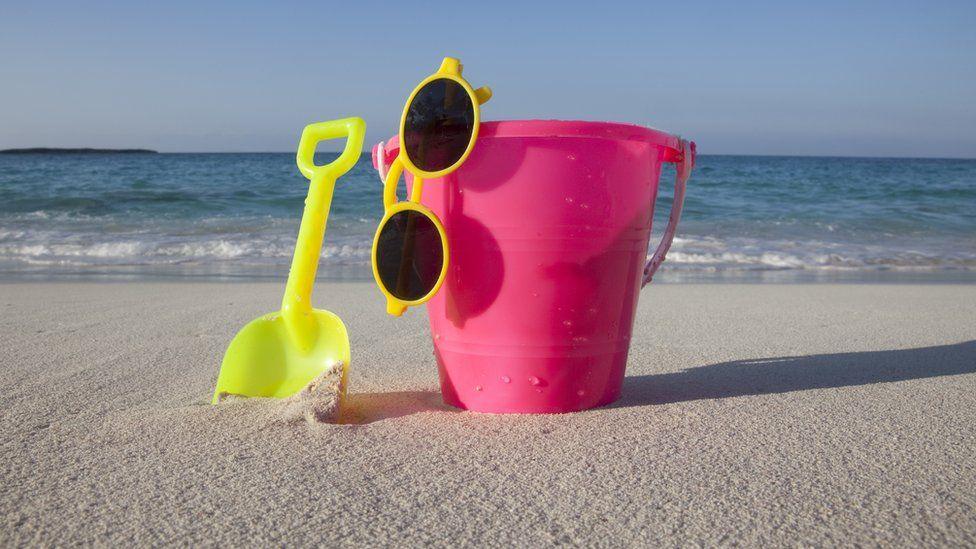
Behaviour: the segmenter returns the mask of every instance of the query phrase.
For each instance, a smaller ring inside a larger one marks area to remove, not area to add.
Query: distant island
[[[158,154],[158,151],[143,149],[106,149],[84,148],[21,148],[19,149],[6,149],[0,150],[0,154]]]

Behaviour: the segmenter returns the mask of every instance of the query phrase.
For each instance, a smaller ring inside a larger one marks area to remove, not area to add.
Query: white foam
[[[191,242],[187,243],[161,246],[153,250],[155,255],[189,258],[199,258],[232,259],[252,255],[256,247],[250,243],[237,243],[224,240],[215,241]]]

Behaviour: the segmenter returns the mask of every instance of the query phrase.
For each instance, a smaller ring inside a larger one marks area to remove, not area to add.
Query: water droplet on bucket
[[[571,320],[564,320],[563,323],[564,326],[571,327],[573,323],[572,322]]]
[[[439,333],[435,333],[433,337],[434,337],[435,340],[439,340],[441,337],[441,335]]]
[[[541,380],[537,377],[531,375],[528,379],[529,383],[534,386],[538,386],[541,384]]]
[[[575,155],[571,154],[570,153],[567,157],[567,159],[571,160],[575,160],[576,159]]]
[[[589,207],[589,205],[585,203],[582,203],[580,206],[581,209],[588,209]]]
[[[502,382],[507,384],[511,382],[511,378],[509,376],[505,375],[504,375],[500,377],[500,379]]]
[[[581,389],[577,391],[577,395],[579,396],[583,396],[585,395],[585,391]]]
[[[566,197],[565,200],[567,203],[572,204],[574,201],[575,200],[571,197]]]
[[[539,297],[539,293],[537,292],[532,292],[532,296],[535,297]]]
[[[483,387],[479,385],[478,385],[474,387],[474,389],[475,391],[480,392],[483,390]]]

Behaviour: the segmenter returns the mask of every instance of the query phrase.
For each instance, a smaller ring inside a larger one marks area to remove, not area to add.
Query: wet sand
[[[976,541],[976,285],[663,285],[647,289],[640,305],[623,397],[611,407],[570,415],[496,416],[462,412],[441,405],[425,314],[417,310],[398,320],[385,316],[382,301],[370,283],[320,285],[314,302],[341,315],[350,331],[353,349],[348,402],[354,425],[318,425],[282,421],[261,405],[208,405],[220,360],[229,338],[248,320],[278,307],[280,284],[138,283],[0,283],[0,409],[3,417],[0,462],[0,544],[342,545],[625,545],[808,544],[973,545]]]

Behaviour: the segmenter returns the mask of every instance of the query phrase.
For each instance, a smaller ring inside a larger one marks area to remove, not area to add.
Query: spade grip
[[[315,318],[312,314],[311,297],[336,180],[350,170],[356,163],[361,155],[365,132],[365,122],[357,116],[343,119],[312,124],[305,127],[300,140],[296,159],[299,170],[310,182],[298,236],[281,307],[281,313],[293,343],[305,353],[315,346],[318,332]],[[325,165],[317,166],[314,162],[314,154],[319,141],[346,137],[345,147],[337,159]]]
[[[350,117],[343,119],[316,123],[308,125],[303,130],[297,153],[297,164],[302,174],[307,178],[312,180],[319,175],[331,174],[334,181],[351,169],[357,162],[362,152],[362,144],[364,140],[366,126],[364,121],[358,117]],[[313,157],[319,142],[330,139],[343,138],[347,138],[346,146],[338,158],[332,162],[321,166],[315,166]]]

